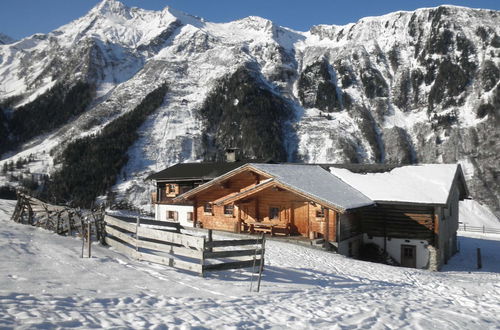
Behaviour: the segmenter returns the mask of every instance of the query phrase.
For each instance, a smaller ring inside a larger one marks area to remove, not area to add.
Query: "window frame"
[[[269,220],[280,220],[280,214],[281,208],[277,206],[269,206],[268,214]],[[277,210],[276,215],[276,217],[272,217],[273,213],[274,213],[273,210]]]
[[[228,204],[223,206],[223,212],[224,216],[233,217],[234,217],[234,205],[230,204]],[[230,210],[230,213],[228,213],[228,210]]]
[[[211,203],[207,202],[208,203],[204,203],[203,207],[203,211],[205,215],[213,215],[213,205]]]
[[[167,220],[172,221],[173,221],[177,222],[178,220],[178,211],[172,210],[167,210]]]

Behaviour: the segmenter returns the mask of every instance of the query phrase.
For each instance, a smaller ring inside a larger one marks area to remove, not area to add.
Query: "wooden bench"
[[[264,223],[260,223],[256,222],[254,223],[249,223],[249,230],[251,234],[258,232],[271,234],[271,236],[273,236],[279,233],[280,234],[289,235],[290,231],[289,228],[289,224],[284,224]]]

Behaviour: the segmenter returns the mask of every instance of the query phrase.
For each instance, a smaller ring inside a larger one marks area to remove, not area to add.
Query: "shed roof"
[[[211,181],[204,184],[177,197],[176,199],[190,198],[199,192],[209,188],[214,184],[228,179],[232,176],[246,170],[257,172],[274,179],[273,181],[279,186],[310,198],[310,199],[341,211],[346,211],[363,207],[374,205],[374,202],[360,192],[350,186],[321,167],[316,165],[267,164],[257,163],[249,163],[220,176]]]
[[[147,177],[147,180],[166,181],[196,180],[210,180],[239,167],[250,162],[251,161],[239,161],[235,162],[211,162],[189,163],[179,163]],[[252,162],[256,162],[254,159]]]
[[[252,163],[251,166],[258,170],[262,171],[275,178],[275,180],[285,185],[303,193],[314,197],[336,207],[341,210],[349,210],[367,206],[374,205],[373,201],[362,193],[344,182],[324,169],[320,166],[312,165],[264,164],[258,164]]]
[[[346,169],[330,167],[331,173],[358,190],[376,202],[393,202],[441,205],[447,204],[455,180],[458,180],[462,195],[463,196],[468,194],[460,165],[456,164],[423,164],[421,165],[412,165],[395,168],[388,172],[380,173],[363,173],[365,174],[354,173]]]

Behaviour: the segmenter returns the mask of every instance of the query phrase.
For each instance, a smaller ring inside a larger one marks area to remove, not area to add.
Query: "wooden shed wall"
[[[371,236],[384,236],[398,238],[418,239],[433,240],[436,227],[434,212],[434,208],[432,207],[410,205],[388,204],[379,204],[379,206],[363,211],[361,215],[361,230],[365,233]]]

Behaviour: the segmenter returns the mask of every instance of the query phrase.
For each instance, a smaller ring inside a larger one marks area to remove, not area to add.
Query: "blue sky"
[[[344,0],[207,0],[122,0],[125,5],[157,10],[169,6],[188,13],[202,17],[210,21],[221,22],[233,20],[252,15],[268,18],[280,25],[303,31],[308,30],[312,25],[321,24],[344,24],[355,21],[366,16],[376,16],[399,10],[412,10],[424,7],[432,7],[444,4],[450,4],[462,6],[500,10],[500,0],[458,0],[454,1],[414,0],[366,1]],[[18,39],[36,33],[46,33],[87,13],[100,0],[0,0],[0,32]]]

